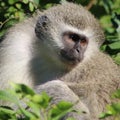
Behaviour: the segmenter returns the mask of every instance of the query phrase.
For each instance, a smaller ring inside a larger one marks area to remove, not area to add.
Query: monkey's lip
[[[66,64],[73,65],[71,66],[77,65],[80,61],[80,59],[75,56],[73,55],[75,54],[69,54],[68,51],[62,50],[60,51],[60,55],[61,61],[62,61]]]
[[[76,61],[70,61],[66,59],[65,60],[62,56],[61,59],[61,60],[66,66],[73,67],[75,66],[80,62]]]

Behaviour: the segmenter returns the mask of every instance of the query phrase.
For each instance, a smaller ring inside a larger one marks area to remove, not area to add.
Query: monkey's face
[[[47,46],[49,52],[52,51],[53,51],[54,55],[51,57],[56,56],[60,62],[65,64],[69,66],[74,65],[75,65],[86,59],[87,59],[93,55],[95,51],[99,50],[99,47],[103,40],[103,33],[99,25],[94,17],[86,10],[81,6],[74,5],[70,3],[67,3],[67,4],[54,7],[44,12],[43,13],[38,19],[37,23],[36,24],[35,31],[36,35],[42,43],[45,43],[41,46]]]
[[[88,44],[88,40],[87,40],[86,36],[85,36],[81,34],[75,33],[71,31],[67,31],[63,33],[62,36],[62,41],[64,45],[64,49],[63,47],[60,51],[61,59],[65,62],[67,62],[71,64],[76,64],[83,60],[85,50],[86,50]]]
[[[51,22],[47,16],[41,16],[38,20],[37,24],[36,25],[35,32],[37,36],[46,46],[50,47],[57,52],[56,53],[56,54],[59,58],[60,61],[64,63],[70,65],[75,65],[82,61],[84,57],[84,53],[86,50],[88,43],[88,38],[84,35],[69,29],[63,30],[62,29],[62,25],[58,24],[55,25],[57,26],[52,26],[53,23]]]

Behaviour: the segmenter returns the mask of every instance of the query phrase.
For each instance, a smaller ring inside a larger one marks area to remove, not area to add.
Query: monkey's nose
[[[80,53],[79,49],[74,49],[66,50],[62,49],[60,52],[60,53],[62,57],[63,58],[68,61],[74,62],[79,61],[80,61],[79,56],[80,58],[79,51]]]
[[[78,55],[80,52],[80,45],[79,44],[81,43],[76,43],[73,48],[77,53],[78,51]]]

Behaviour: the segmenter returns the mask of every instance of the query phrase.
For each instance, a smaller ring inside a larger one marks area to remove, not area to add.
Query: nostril
[[[79,53],[80,51],[77,47],[76,51]]]
[[[77,43],[76,43],[73,48],[77,53],[80,53],[80,45]]]

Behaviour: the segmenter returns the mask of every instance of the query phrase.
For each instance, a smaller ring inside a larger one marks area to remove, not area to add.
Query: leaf
[[[8,8],[7,12],[8,12],[12,13],[17,11],[18,10],[14,7],[12,6]]]
[[[108,33],[113,33],[115,31],[113,27],[112,28],[111,17],[110,15],[104,15],[106,16],[103,16],[100,18],[100,22],[102,25],[105,31],[110,32]]]
[[[23,3],[27,4],[29,1],[30,0],[23,0]]]
[[[115,98],[120,98],[120,89],[117,90],[117,91],[113,93],[112,97]]]
[[[0,90],[0,99],[2,100],[9,101],[18,105],[18,98],[10,92],[6,91]]]
[[[4,7],[6,6],[5,2],[1,2],[1,6]]]
[[[19,0],[8,0],[8,3],[11,5],[17,2]]]
[[[44,96],[36,94],[32,97],[32,101],[36,103],[42,103],[44,98],[42,97]]]
[[[16,84],[12,83],[13,88],[14,88],[16,93],[19,93],[23,95],[23,96],[28,95],[33,96],[35,93],[32,89],[27,86],[23,84]]]
[[[114,114],[120,113],[120,103],[114,103],[111,105],[114,110],[115,111],[117,112]]]
[[[25,108],[20,107],[19,110],[20,110],[22,114],[31,119],[31,118],[35,120],[36,120],[36,119],[35,115],[27,110],[23,109]]]
[[[7,108],[3,106],[1,106],[0,109],[0,115],[1,113],[8,114],[15,114],[16,112],[12,109],[7,107]]]
[[[22,21],[25,17],[24,13],[20,11],[16,11],[18,12],[14,12],[16,13],[14,14],[16,19],[19,19],[17,20]]]
[[[63,101],[62,101],[58,103],[57,106],[59,109],[63,110],[67,110],[71,108],[72,108],[73,104],[69,102]]]
[[[34,7],[33,3],[31,3],[30,1],[29,5],[29,9],[32,13],[34,9]]]
[[[12,120],[17,120],[16,117],[17,116],[15,111],[12,109],[8,107],[3,106],[1,107],[0,108],[0,120],[9,120],[7,119]]]
[[[37,104],[30,101],[28,102],[27,103],[27,104],[32,112],[38,117],[40,117],[40,106]]]
[[[34,0],[34,3],[37,5],[39,5],[39,0]]]
[[[106,114],[111,114],[112,115],[116,114],[116,112],[112,105],[107,105],[107,110]]]
[[[44,100],[40,103],[39,103],[43,108],[47,108],[48,107],[50,102],[52,98],[48,96],[44,91],[41,95],[42,95],[43,99]]]
[[[103,45],[99,48],[103,51],[105,51],[107,46],[108,45]]]
[[[52,110],[51,111],[51,117],[54,119],[52,120],[57,120],[61,118],[66,114],[74,110],[71,108],[73,107],[72,103],[63,101],[60,102],[56,105],[54,105]]]
[[[108,45],[111,49],[115,50],[119,49],[120,51],[120,41],[116,42],[113,43]]]
[[[19,9],[21,9],[22,4],[16,3],[15,6]]]
[[[45,7],[47,9],[51,7],[52,7],[53,4],[49,3],[50,4],[46,4]]]
[[[119,53],[114,57],[113,58],[118,65],[120,65],[120,53]],[[119,96],[119,98],[120,98],[120,97]]]
[[[103,119],[107,117],[112,115],[111,111],[109,111],[105,113],[101,113],[99,116],[100,119]]]

